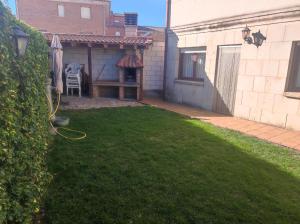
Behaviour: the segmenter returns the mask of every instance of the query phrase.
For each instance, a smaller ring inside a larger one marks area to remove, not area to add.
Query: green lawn
[[[190,223],[205,224],[213,223],[222,224],[252,223],[289,224],[300,224],[300,153],[263,142],[231,131],[220,129],[196,120],[191,120],[173,113],[149,107],[140,107],[136,108],[122,108],[65,112],[71,119],[71,128],[87,131],[88,139],[77,142],[69,142],[59,137],[55,139],[48,157],[49,168],[54,177],[46,199],[46,212],[48,224],[136,224],[176,224]]]

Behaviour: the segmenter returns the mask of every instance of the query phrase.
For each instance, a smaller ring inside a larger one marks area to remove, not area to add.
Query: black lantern
[[[17,57],[21,57],[25,55],[26,50],[29,40],[29,35],[24,32],[20,27],[17,26],[13,28],[13,36],[12,34],[14,44],[15,52]]]
[[[251,31],[247,25],[242,31],[242,37],[246,43],[247,42],[248,44],[252,44],[253,41],[251,37],[250,36]]]
[[[260,30],[256,33],[254,33],[252,34],[253,38],[253,43],[257,48],[263,44],[263,41],[267,40],[266,39],[266,38],[260,31]]]
[[[251,32],[251,31],[247,25],[242,31],[242,36],[245,42],[249,44],[254,44],[257,48],[263,44],[263,40],[264,42],[266,39],[266,38],[260,31],[260,29],[258,32],[254,33],[252,33],[253,38],[250,36]]]

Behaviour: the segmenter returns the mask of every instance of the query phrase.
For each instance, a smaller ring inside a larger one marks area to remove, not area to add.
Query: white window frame
[[[91,19],[91,8],[89,7],[81,7],[81,18],[84,19]]]
[[[58,16],[61,17],[65,17],[65,10],[64,5],[60,4],[58,4]]]

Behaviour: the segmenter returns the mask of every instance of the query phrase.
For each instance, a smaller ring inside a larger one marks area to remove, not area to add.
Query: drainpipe
[[[137,100],[142,101],[144,97],[144,83],[143,85],[144,73],[143,68],[141,68],[140,73],[140,99]],[[141,50],[140,48],[141,61],[144,66],[144,48],[142,48]]]
[[[166,0],[166,20],[165,37],[165,43],[164,60],[164,68],[163,85],[163,100],[166,100],[166,88],[167,70],[168,52],[168,41],[169,43],[168,36],[168,32],[170,28],[171,16],[171,4],[172,0]]]
[[[18,5],[19,7],[19,3],[18,0],[15,0],[16,12],[16,18],[20,20],[19,10]]]

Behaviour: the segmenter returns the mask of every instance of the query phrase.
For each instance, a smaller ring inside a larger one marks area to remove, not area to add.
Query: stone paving
[[[201,120],[223,128],[234,130],[249,135],[254,136],[260,139],[273,143],[295,149],[300,151],[300,131],[296,131],[290,130],[256,122],[238,118],[230,116],[227,116],[206,111],[200,109],[177,104],[171,103],[158,99],[147,98],[143,100],[143,103],[147,104],[163,109],[175,112],[192,118]]]
[[[134,101],[121,101],[117,99],[105,98],[96,97],[94,98],[83,97],[79,98],[80,97],[66,96],[62,96],[60,108],[63,110],[90,109],[94,109],[110,107],[129,107],[142,106],[142,104]]]

